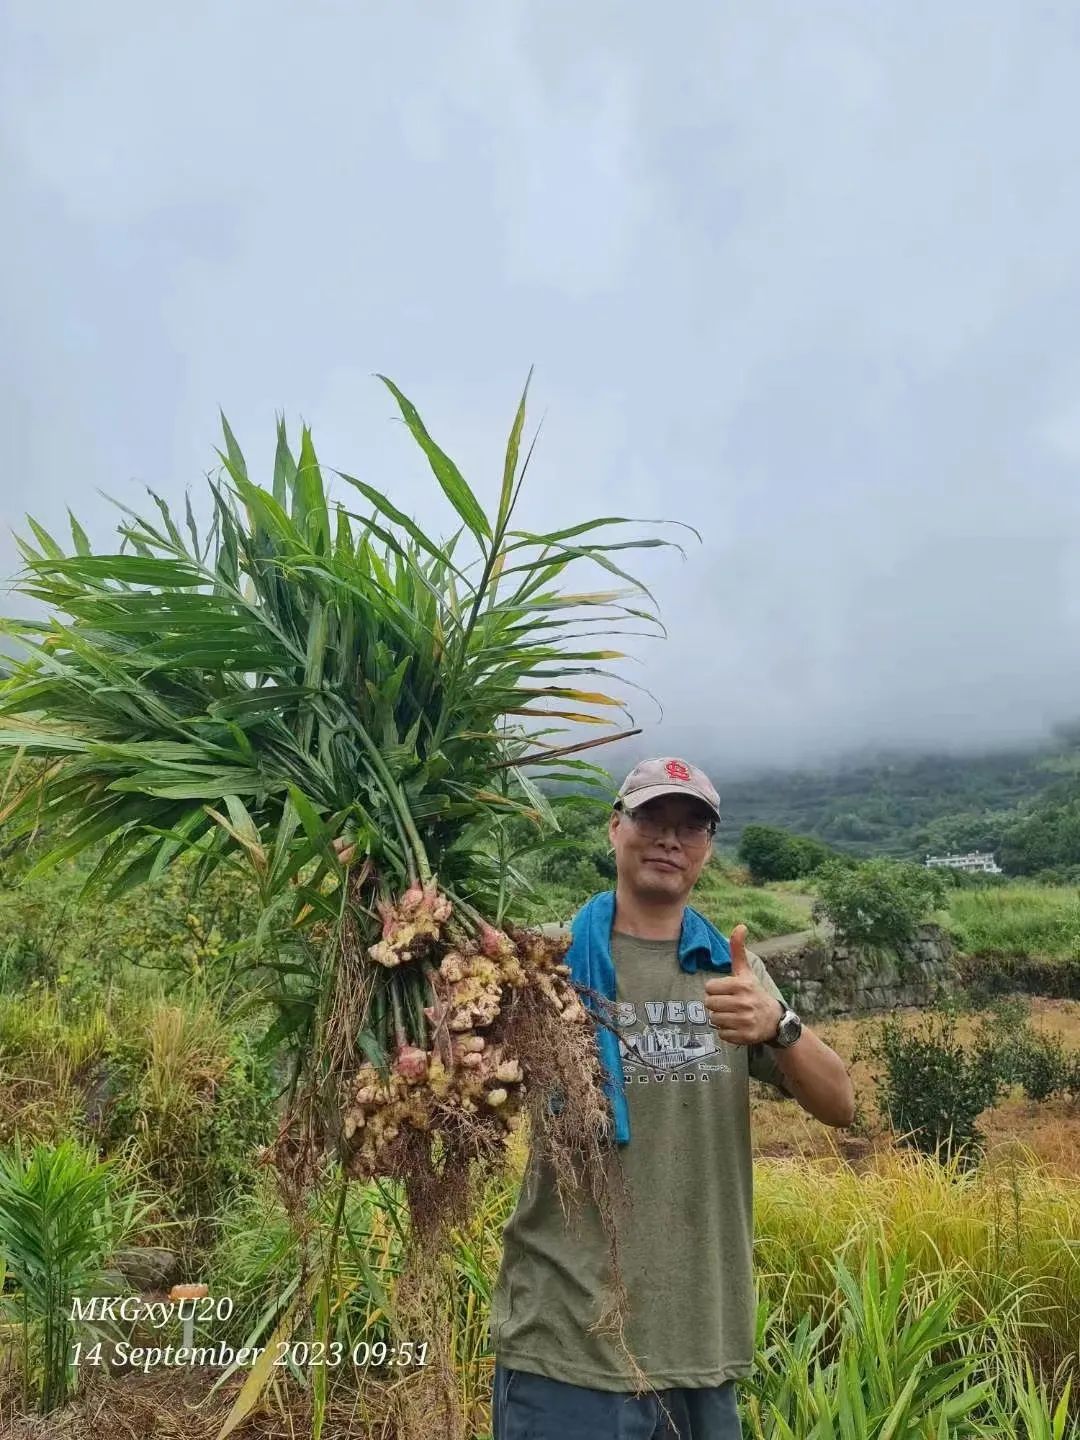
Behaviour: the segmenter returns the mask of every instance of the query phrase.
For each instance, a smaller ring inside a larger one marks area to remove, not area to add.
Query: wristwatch
[[[776,1034],[774,1038],[765,1042],[770,1047],[780,1049],[786,1049],[798,1040],[802,1032],[802,1020],[795,1011],[782,1002],[782,1013],[779,1020]]]

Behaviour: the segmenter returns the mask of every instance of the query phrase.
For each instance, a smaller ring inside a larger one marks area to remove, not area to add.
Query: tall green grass
[[[840,1297],[832,1267],[838,1257],[856,1271],[875,1246],[883,1245],[887,1254],[907,1253],[913,1274],[936,1285],[957,1282],[963,1289],[958,1313],[965,1322],[997,1316],[1014,1322],[1017,1341],[1032,1359],[1053,1366],[1080,1352],[1080,1186],[1040,1165],[1034,1157],[1019,1150],[966,1171],[956,1162],[940,1164],[915,1152],[885,1152],[875,1158],[873,1168],[857,1171],[842,1164],[762,1160],[755,1167],[755,1266],[760,1294],[793,1322],[809,1313],[816,1323],[828,1317]]]
[[[974,889],[956,889],[949,892],[948,906],[937,917],[946,925],[961,951],[987,956],[1017,955],[1067,959],[1080,955],[1080,890],[1018,881],[1013,884]]]
[[[267,1060],[259,1056],[245,1030],[204,999],[181,988],[169,999],[137,991],[106,991],[89,1000],[67,995],[61,986],[45,986],[0,995],[0,1145],[14,1141],[56,1144],[70,1136],[97,1146],[158,1196],[159,1241],[180,1249],[185,1263],[196,1264],[208,1244],[225,1195],[248,1186],[254,1174],[255,1149],[273,1133],[273,1095],[278,1086]]]

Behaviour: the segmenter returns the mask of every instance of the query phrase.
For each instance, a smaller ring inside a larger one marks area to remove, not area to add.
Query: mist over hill
[[[1057,727],[1049,741],[976,753],[912,753],[901,750],[869,747],[836,764],[785,770],[778,767],[749,775],[742,771],[732,774],[722,757],[710,756],[706,742],[689,757],[709,773],[721,795],[722,822],[717,836],[717,851],[733,854],[746,824],[765,824],[817,838],[839,850],[863,857],[877,855],[922,860],[926,852],[974,848],[997,851],[1020,820],[1044,819],[1080,803],[1080,722]],[[617,784],[637,760],[652,752],[636,739],[592,752]],[[1044,847],[1043,864],[1064,863],[1051,838]]]

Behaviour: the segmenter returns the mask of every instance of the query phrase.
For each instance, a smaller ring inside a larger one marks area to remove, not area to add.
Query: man
[[[661,758],[638,764],[620,788],[608,826],[617,866],[616,890],[593,897],[575,918],[569,961],[574,977],[614,973],[613,1018],[619,1042],[613,1101],[619,1142],[614,1148],[632,1200],[618,1227],[620,1269],[629,1300],[624,1340],[653,1389],[642,1391],[615,1339],[594,1329],[611,1276],[608,1243],[594,1205],[584,1204],[566,1224],[550,1169],[533,1151],[514,1215],[504,1229],[504,1252],[492,1304],[494,1440],[733,1440],[741,1434],[733,1383],[751,1371],[755,1318],[752,1276],[752,1174],[749,1116],[749,1077],[768,1082],[828,1125],[850,1125],[854,1114],[853,1087],[842,1060],[792,1013],[758,957],[745,948],[746,926],[738,925],[729,941],[686,903],[707,861],[720,812],[717,792],[703,771],[679,759]]]

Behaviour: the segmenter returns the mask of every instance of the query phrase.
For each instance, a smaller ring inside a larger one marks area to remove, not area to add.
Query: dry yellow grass
[[[790,1101],[774,1101],[758,1086],[752,1102],[754,1150],[761,1157],[826,1157],[837,1154],[854,1163],[892,1147],[888,1132],[876,1109],[873,1069],[864,1059],[850,1065],[859,1107],[859,1123],[851,1131],[835,1131],[815,1120]],[[1028,1150],[1057,1173],[1080,1175],[1080,1104],[1058,1099],[1037,1103],[1028,1101],[1017,1088],[978,1120],[992,1154],[1000,1154],[1018,1146]],[[1080,1002],[1035,998],[1030,1001],[1031,1028],[1039,1032],[1060,1035],[1067,1047],[1080,1049]],[[849,1063],[877,1022],[878,1017],[855,1020],[824,1020],[813,1026],[816,1033]],[[973,1038],[976,1019],[962,1015],[957,1024],[957,1037],[969,1041]],[[917,1029],[927,1012],[909,1009],[898,1013],[907,1025]]]

